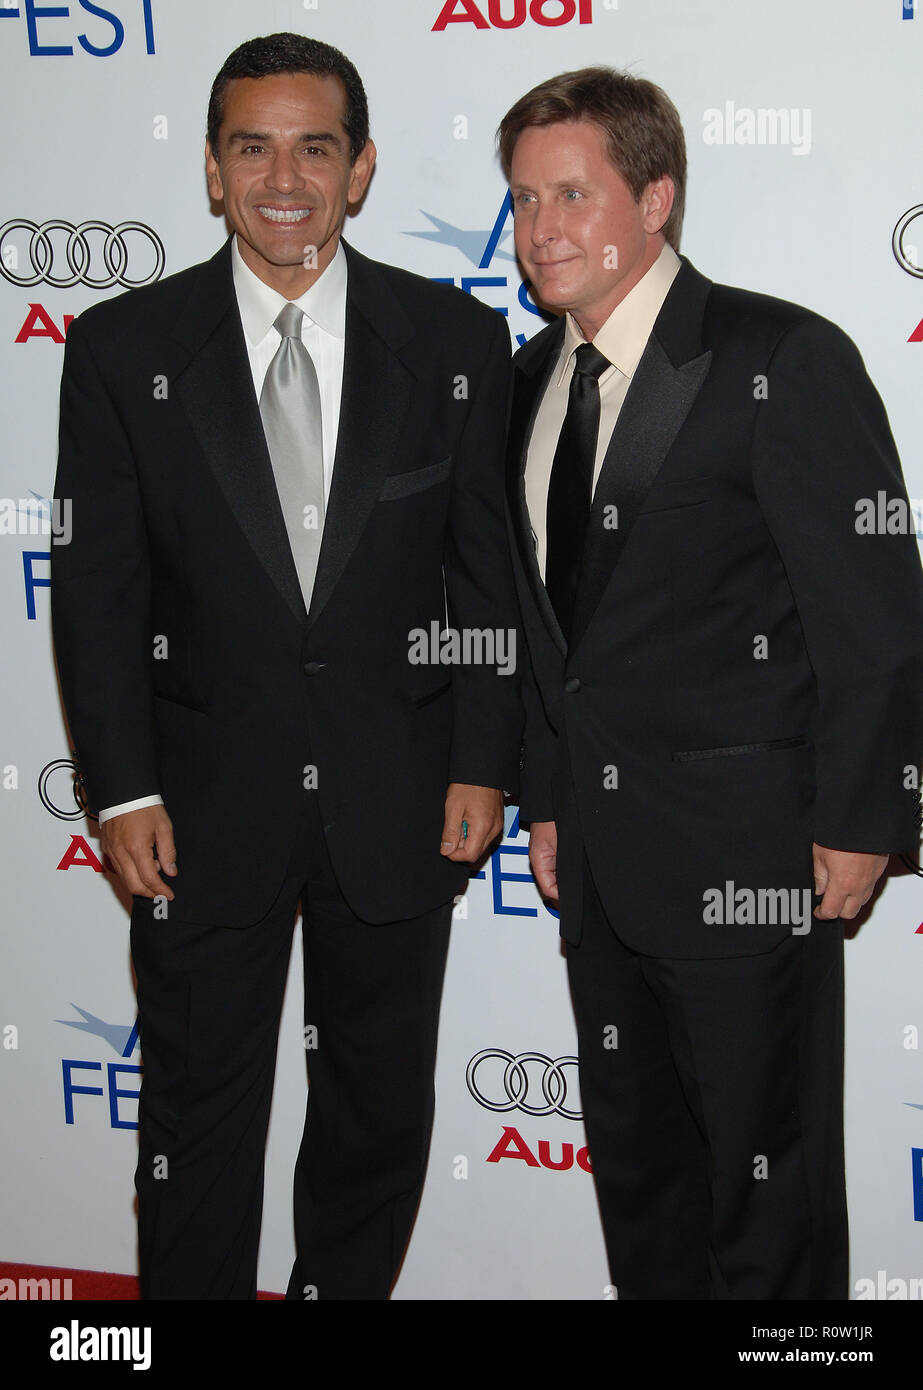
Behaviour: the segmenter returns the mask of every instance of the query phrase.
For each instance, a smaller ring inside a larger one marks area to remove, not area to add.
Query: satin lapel
[[[307,616],[281,510],[257,401],[233,284],[229,241],[220,253],[204,266],[201,276],[174,331],[177,338],[193,351],[191,359],[173,384],[188,414],[197,440],[240,527],[257,556],[298,621],[304,623]]]
[[[413,338],[413,326],[375,264],[344,244],[348,259],[348,278],[344,374],[336,453],[317,571],[308,620],[313,624],[329,599],[359,541],[386,476],[390,470],[416,385],[416,374],[399,356],[397,350]]]
[[[507,493],[511,517],[522,564],[532,597],[555,644],[563,655],[567,651],[566,642],[546,591],[537,563],[525,493],[525,469],[529,441],[538,409],[558,359],[564,332],[564,320],[560,319],[548,334],[547,344],[539,345],[538,353],[527,361],[526,367],[515,369],[507,454]]]
[[[593,498],[576,601],[571,647],[574,651],[587,628],[622,555],[636,517],[707,376],[712,355],[708,350],[690,358],[685,350],[694,339],[697,348],[701,346],[702,309],[710,284],[686,263],[674,285],[680,289],[680,306],[687,311],[684,321],[675,323],[676,302],[665,301],[663,320],[658,319],[625,398],[607,450]],[[676,366],[677,351],[687,358]],[[675,350],[669,353],[660,338]]]

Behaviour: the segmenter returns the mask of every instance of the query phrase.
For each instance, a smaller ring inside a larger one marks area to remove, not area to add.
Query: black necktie
[[[599,378],[612,364],[593,344],[583,343],[576,351],[567,410],[553,459],[547,501],[545,586],[565,637],[569,641],[585,534],[590,511],[600,413]]]

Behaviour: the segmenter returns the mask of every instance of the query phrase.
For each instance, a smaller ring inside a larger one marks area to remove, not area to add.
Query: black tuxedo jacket
[[[516,628],[516,603],[503,509],[503,441],[508,409],[511,346],[504,319],[465,294],[368,259],[349,247],[345,365],[335,466],[310,613],[305,612],[263,434],[234,288],[230,240],[211,261],[91,308],[72,324],[66,344],[56,496],[73,498],[73,541],[53,549],[52,612],[62,691],[91,807],[98,809],[158,792],[174,824],[177,847],[176,910],[188,919],[244,927],[266,914],[283,880],[305,795],[318,795],[330,856],[349,907],[364,920],[382,922],[426,912],[464,888],[467,870],[439,856],[445,793],[450,780],[510,789],[516,775],[521,722],[518,678],[486,665],[412,664],[410,631],[431,625],[484,629]]]
[[[915,851],[918,842],[923,588],[914,534],[866,535],[856,531],[859,498],[907,498],[885,412],[852,342],[836,327],[800,306],[708,282],[683,258],[623,404],[596,488],[586,540],[571,644],[564,641],[539,575],[524,496],[524,464],[534,416],[563,342],[563,319],[543,330],[516,354],[508,465],[508,507],[530,663],[524,687],[527,714],[521,800],[523,820],[556,820],[563,935],[579,941],[584,852],[610,918],[621,937],[641,952],[686,957],[760,953],[771,948],[791,929],[780,900],[764,897],[766,924],[749,925],[745,895],[729,923],[705,921],[708,890],[803,890],[812,886],[812,841],[837,849],[873,852]]]

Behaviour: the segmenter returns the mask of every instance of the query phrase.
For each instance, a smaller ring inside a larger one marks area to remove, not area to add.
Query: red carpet
[[[88,1270],[81,1270],[0,1262],[0,1281],[9,1280],[15,1282],[15,1292],[6,1284],[0,1283],[0,1300],[70,1298],[76,1301],[93,1300],[133,1301],[139,1300],[139,1280],[134,1276]],[[284,1300],[283,1293],[258,1292],[258,1300]],[[20,1281],[44,1281],[37,1286],[21,1285]]]

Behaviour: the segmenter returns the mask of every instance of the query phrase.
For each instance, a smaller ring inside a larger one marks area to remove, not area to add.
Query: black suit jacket
[[[315,780],[328,847],[342,889],[356,915],[376,923],[426,912],[465,887],[466,869],[438,855],[446,787],[450,780],[510,788],[515,777],[521,720],[517,678],[488,667],[411,664],[409,633],[432,624],[484,629],[516,627],[516,604],[503,510],[503,440],[508,408],[510,343],[504,319],[465,294],[370,260],[349,247],[344,383],[334,472],[310,613],[305,612],[266,448],[234,289],[230,240],[211,261],[89,309],[70,327],[65,354],[56,496],[73,498],[73,541],[53,549],[52,612],[62,690],[91,807],[99,809],[159,791],[174,825],[177,847],[176,910],[186,918],[246,927],[266,914],[283,880],[307,787]]]
[[[708,889],[801,890],[812,887],[812,841],[837,849],[879,853],[916,850],[920,804],[913,774],[921,759],[923,590],[915,536],[858,534],[856,504],[860,498],[907,497],[886,414],[853,344],[838,328],[807,310],[778,300],[710,283],[683,258],[623,404],[594,495],[570,647],[566,646],[538,573],[524,497],[523,472],[532,422],[563,341],[563,319],[545,329],[516,353],[508,469],[509,514],[530,663],[525,685],[527,715],[521,801],[524,820],[556,820],[563,934],[579,941],[584,850],[610,919],[623,939],[642,952],[687,957],[758,953],[772,948],[791,928],[777,905],[775,924],[705,923]]]

